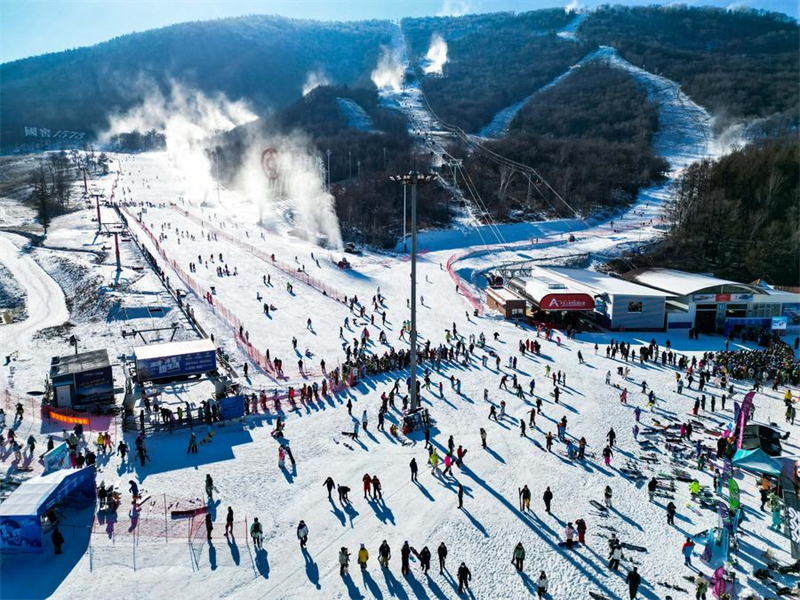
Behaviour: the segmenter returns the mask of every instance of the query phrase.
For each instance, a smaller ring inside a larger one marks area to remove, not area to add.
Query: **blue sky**
[[[252,14],[276,14],[294,18],[305,18],[325,20],[396,19],[403,17],[507,11],[520,11],[567,5],[569,0],[264,0],[1,0],[0,5],[0,63],[40,54],[95,44],[128,33],[155,28],[186,21],[203,20]],[[797,0],[684,0],[684,4],[720,6],[743,5],[782,12],[798,18],[800,11]],[[587,8],[606,3],[637,5],[660,3],[654,0],[578,0],[577,4]]]

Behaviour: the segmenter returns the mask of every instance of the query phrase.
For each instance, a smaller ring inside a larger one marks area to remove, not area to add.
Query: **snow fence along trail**
[[[8,234],[0,234],[0,259],[27,293],[28,318],[23,321],[4,326],[0,330],[0,348],[10,348],[12,339],[29,339],[32,334],[43,329],[63,324],[69,317],[64,294],[61,288],[33,258],[29,252],[17,246]]]

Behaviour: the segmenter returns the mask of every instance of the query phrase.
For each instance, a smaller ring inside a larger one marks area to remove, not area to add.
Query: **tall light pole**
[[[407,188],[404,184],[403,189],[403,249],[404,253],[407,253],[407,233],[406,229],[407,225]]]
[[[330,162],[330,159],[332,152],[329,148],[326,152],[327,156],[327,176],[328,190],[330,193],[331,185]]]
[[[416,262],[417,222],[416,218],[417,196],[417,185],[426,183],[435,179],[435,175],[427,174],[422,174],[412,171],[407,174],[391,176],[390,180],[400,182],[405,188],[410,185],[412,190],[411,199],[411,217],[412,221],[411,234],[412,239],[411,260],[411,297],[410,301],[411,315],[410,366],[410,411],[413,412],[419,408],[419,400],[417,396],[417,375],[416,371],[417,347],[416,302]]]

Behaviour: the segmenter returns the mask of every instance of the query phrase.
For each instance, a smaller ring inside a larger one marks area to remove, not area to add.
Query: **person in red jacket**
[[[369,474],[365,474],[362,479],[363,482],[364,496],[365,499],[370,495],[372,479]]]
[[[580,544],[586,544],[585,539],[585,535],[587,530],[587,526],[585,521],[581,518],[575,521],[576,526],[578,534],[578,540]]]

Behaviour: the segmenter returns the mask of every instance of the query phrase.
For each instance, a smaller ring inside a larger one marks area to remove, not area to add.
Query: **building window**
[[[643,313],[643,303],[640,301],[630,301],[628,304],[628,313]]]

